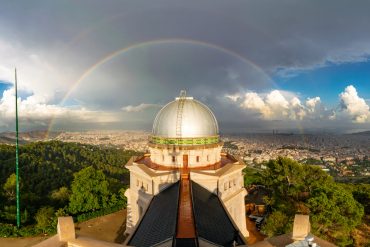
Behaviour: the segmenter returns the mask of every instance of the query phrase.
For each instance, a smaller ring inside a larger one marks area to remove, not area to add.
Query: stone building
[[[246,219],[244,199],[247,192],[243,186],[243,173],[244,163],[221,151],[223,143],[220,139],[217,120],[211,110],[205,105],[191,97],[186,97],[183,92],[178,98],[164,106],[158,113],[154,121],[152,135],[149,141],[149,153],[139,157],[132,157],[126,166],[130,173],[130,187],[125,194],[128,200],[126,233],[130,235],[125,243],[130,246],[152,246],[162,242],[166,246],[206,246],[223,246],[244,245],[248,232],[246,228]]]

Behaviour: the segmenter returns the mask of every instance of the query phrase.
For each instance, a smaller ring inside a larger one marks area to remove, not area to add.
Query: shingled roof
[[[176,231],[176,224],[178,203],[179,185],[179,181],[164,190],[155,196],[152,200],[143,218],[140,222],[134,234],[127,245],[144,247],[148,246],[152,246],[159,243],[172,238]]]
[[[197,238],[202,239],[219,246],[233,246],[234,241],[239,245],[245,244],[240,236],[238,231],[234,226],[228,216],[218,196],[212,193],[195,182],[191,182],[192,192],[192,197]],[[177,214],[179,195],[179,182],[177,182],[155,196],[152,200],[143,218],[140,222],[128,244],[128,245],[141,247],[152,246],[172,240],[176,234]],[[174,246],[189,246],[189,243],[184,243],[187,241],[195,241],[188,239],[177,239],[173,243]]]
[[[198,184],[192,181],[192,190],[196,228],[199,237],[207,240],[218,245],[225,246],[233,246],[234,239],[238,245],[244,244],[243,240],[239,235],[238,231],[233,225],[217,195],[212,193]]]

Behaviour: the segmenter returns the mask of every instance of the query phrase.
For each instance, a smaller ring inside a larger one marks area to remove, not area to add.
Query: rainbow
[[[59,105],[63,105],[68,98],[75,89],[84,81],[84,79],[94,72],[97,68],[118,56],[123,55],[135,49],[137,49],[156,45],[165,44],[187,44],[206,47],[222,52],[236,58],[249,66],[251,66],[265,76],[267,80],[271,83],[273,83],[273,81],[258,65],[254,63],[237,53],[233,51],[218,45],[198,40],[188,39],[171,38],[169,39],[159,39],[136,43],[112,52],[102,58],[87,69],[83,72],[79,78],[73,83],[71,87],[61,100]],[[52,118],[49,123],[47,134],[53,129],[54,118]]]

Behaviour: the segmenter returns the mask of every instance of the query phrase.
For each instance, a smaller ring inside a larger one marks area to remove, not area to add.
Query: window
[[[175,160],[175,156],[172,156],[172,162],[175,162],[176,158]]]
[[[164,161],[164,155],[162,155],[162,161]]]
[[[136,186],[139,187],[139,180],[137,178],[136,182]]]
[[[226,192],[227,188],[227,182],[225,182],[224,185],[224,189]]]
[[[207,155],[207,161],[209,161],[209,155]]]
[[[199,162],[199,156],[196,156],[196,162]]]
[[[232,182],[230,180],[229,182],[229,188],[233,187],[232,186]]]
[[[236,179],[233,179],[233,183],[235,187],[236,185]]]

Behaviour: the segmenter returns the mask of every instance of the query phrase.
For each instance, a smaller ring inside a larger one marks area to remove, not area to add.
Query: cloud
[[[321,101],[320,97],[306,98],[304,105],[298,96],[298,95],[292,92],[283,92],[279,90],[273,90],[266,94],[266,93],[246,92],[243,96],[229,95],[225,95],[225,98],[237,105],[242,109],[246,111],[250,111],[259,113],[260,118],[267,121],[276,120],[287,121],[304,120],[308,127],[310,121],[320,121],[319,124],[325,126],[330,122],[336,121],[335,125],[343,126],[343,124],[347,124],[351,121],[356,124],[370,123],[370,107],[363,98],[359,97],[356,88],[352,85],[350,85],[345,88],[343,92],[339,94],[339,108],[326,108]]]
[[[243,96],[229,95],[224,96],[231,101],[239,105],[240,108],[249,111],[253,111],[259,113],[261,118],[267,120],[301,120],[308,119],[312,120],[317,119],[334,119],[333,112],[332,110],[327,110],[321,103],[320,97],[308,98],[303,105],[299,97],[299,95],[293,92],[277,90],[273,90],[267,93],[246,92]]]
[[[316,97],[312,98],[308,98],[306,101],[306,106],[308,111],[312,113],[318,111],[321,104],[321,100],[320,97]]]
[[[18,110],[21,128],[23,129],[32,129],[47,128],[53,118],[63,122],[72,122],[74,123],[83,122],[88,125],[94,124],[109,123],[120,121],[120,120],[115,113],[94,111],[79,107],[77,108],[70,108],[46,103],[46,99],[36,95],[32,95],[24,99],[18,98]],[[14,86],[12,88],[4,91],[0,103],[0,128],[6,128],[8,129],[15,124],[15,103]]]
[[[158,104],[152,104],[142,103],[140,104],[135,106],[131,105],[125,106],[121,108],[123,111],[128,112],[139,112],[152,108],[159,108],[163,106]]]
[[[267,94],[258,94],[255,92],[246,92],[240,104],[241,108],[249,110],[253,110],[259,112],[264,119],[281,119],[302,120],[306,115],[306,110],[299,99],[294,93],[288,92],[283,92],[278,90],[274,90]]]
[[[356,88],[352,85],[350,85],[346,87],[344,92],[343,92],[339,95],[340,101],[340,105],[342,110],[351,116],[352,120],[357,123],[363,123],[369,120],[370,118],[370,112],[369,107],[366,103],[366,102],[363,98],[359,97]]]
[[[370,50],[370,34],[368,30],[370,1],[361,1],[331,0],[320,3],[320,12],[315,1],[302,1],[298,5],[289,0],[233,1],[206,0],[201,3],[192,0],[174,4],[171,0],[160,0],[155,3],[146,3],[108,0],[104,7],[95,0],[86,5],[86,1],[60,3],[56,1],[17,2],[4,0],[0,9],[0,51],[1,57],[0,80],[14,82],[14,67],[18,68],[20,90],[27,91],[28,97],[22,97],[22,112],[35,122],[38,116],[43,125],[48,119],[58,117],[67,129],[75,126],[74,119],[92,127],[95,122],[123,121],[135,117],[137,121],[150,125],[153,120],[150,111],[144,111],[155,107],[153,103],[164,104],[177,95],[181,89],[186,88],[189,94],[210,106],[214,111],[220,123],[225,122],[234,129],[249,128],[252,124],[256,128],[268,128],[268,123],[280,121],[284,128],[288,121],[317,119],[322,122],[304,123],[308,128],[325,125],[325,119],[353,118],[354,123],[343,121],[350,128],[370,118],[365,113],[344,109],[340,112],[325,108],[319,97],[304,98],[298,93],[270,89],[276,88],[270,77],[283,76],[288,77],[306,71],[334,64],[368,61]],[[191,43],[171,43],[152,45],[145,45],[117,55],[88,74],[86,72],[105,57],[123,48],[152,40],[172,39],[173,38],[201,41],[202,45]],[[13,113],[8,111],[7,100],[3,96],[0,122],[9,124]],[[71,95],[62,106],[58,104],[69,91]],[[69,89],[82,77],[73,92]],[[12,129],[0,126],[0,131]],[[76,11],[68,11],[72,6]],[[85,121],[83,115],[89,116]]]

